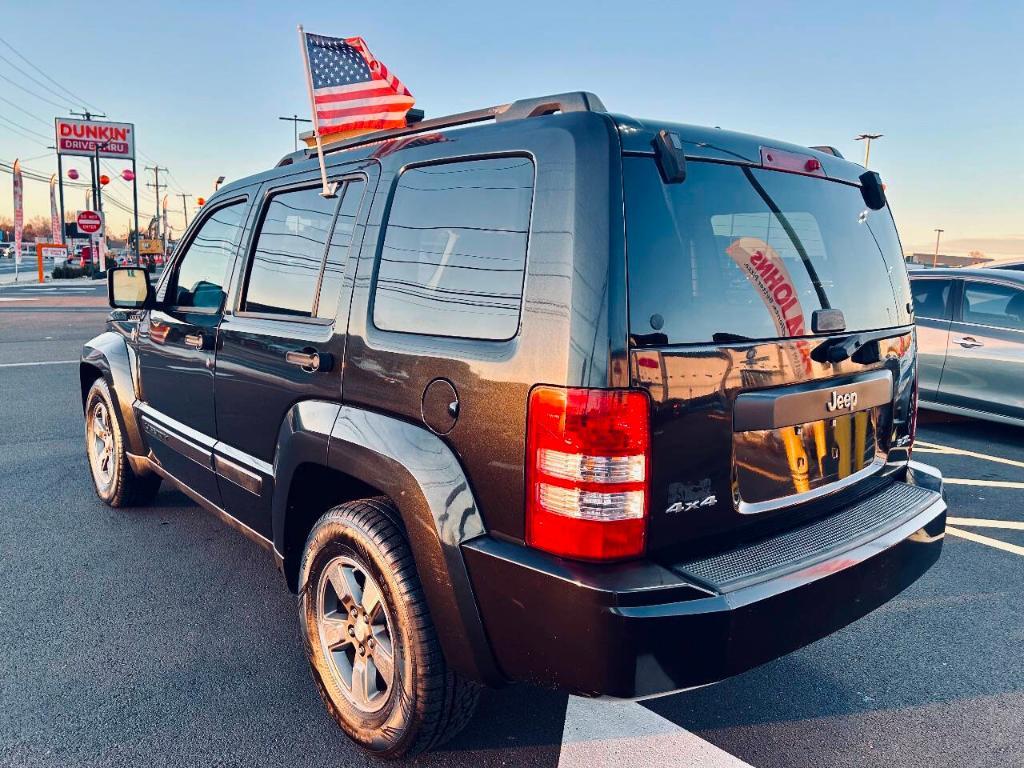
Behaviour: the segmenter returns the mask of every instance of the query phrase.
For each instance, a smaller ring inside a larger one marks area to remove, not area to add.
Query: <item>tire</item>
[[[448,669],[424,598],[408,543],[397,523],[398,512],[388,500],[381,498],[350,502],[333,508],[319,519],[307,539],[300,574],[299,612],[302,634],[313,677],[328,710],[347,735],[367,752],[383,758],[409,757],[441,744],[462,730],[472,717],[479,695],[479,687]],[[357,653],[362,660],[362,673],[357,672]]]
[[[107,382],[101,377],[95,381],[87,394],[85,412],[86,449],[95,491],[102,501],[112,507],[144,506],[152,502],[159,488],[161,478],[155,474],[139,475],[134,472],[127,460],[122,426]]]

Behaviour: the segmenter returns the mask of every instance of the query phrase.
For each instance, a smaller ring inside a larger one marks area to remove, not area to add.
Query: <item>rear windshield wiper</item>
[[[855,362],[863,364],[877,362],[881,356],[878,341],[902,335],[906,330],[891,330],[864,332],[845,336],[835,337],[827,339],[812,350],[809,356],[814,360],[821,363],[838,363],[850,358]]]
[[[741,343],[753,340],[751,338],[743,335],[726,332],[717,332],[712,335],[712,341],[716,343]]]

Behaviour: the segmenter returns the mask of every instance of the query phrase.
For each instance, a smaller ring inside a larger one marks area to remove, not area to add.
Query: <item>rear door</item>
[[[977,278],[964,280],[962,296],[950,327],[948,351],[939,392],[939,401],[949,405],[1024,419],[1024,289],[1018,285],[999,281]]]
[[[915,275],[911,280],[911,284],[917,331],[920,398],[924,401],[936,401],[946,358],[950,335],[950,327],[954,290],[959,285],[951,278],[929,277],[919,277]]]
[[[335,177],[341,183],[336,197],[324,199],[318,174],[280,181],[264,190],[259,217],[239,274],[231,309],[221,325],[216,369],[217,442],[214,458],[226,511],[269,539],[274,457],[279,432],[291,407],[304,399],[339,400],[351,279],[346,280],[351,244],[363,234],[358,223],[367,182],[376,176],[375,164],[365,164]]]
[[[649,392],[653,401],[652,500],[649,547],[654,551],[735,544],[739,537],[823,513],[884,480],[888,452],[904,441],[914,367],[909,282],[889,210],[869,211],[857,186],[817,177],[725,163],[690,162],[684,183],[665,184],[652,157],[624,156],[632,381]],[[819,310],[841,310],[846,324],[842,332],[814,333],[812,319]],[[828,359],[829,346],[850,343],[848,354]]]

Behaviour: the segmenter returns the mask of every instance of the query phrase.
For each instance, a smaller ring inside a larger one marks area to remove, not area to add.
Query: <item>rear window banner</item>
[[[726,248],[726,252],[736,263],[761,297],[772,318],[773,322],[780,337],[801,337],[805,335],[805,317],[794,282],[783,260],[775,250],[765,241],[754,237],[739,237]],[[798,341],[791,345],[785,345],[795,374],[807,376],[811,374],[810,345],[805,341]]]

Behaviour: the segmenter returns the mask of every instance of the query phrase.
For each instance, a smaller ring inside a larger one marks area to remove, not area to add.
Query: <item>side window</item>
[[[949,300],[952,284],[952,280],[926,279],[911,280],[911,289],[916,318],[937,319],[949,319]]]
[[[355,223],[365,186],[363,180],[352,180],[345,186],[341,204],[334,226],[323,272],[317,305],[316,317],[331,319],[336,317],[340,295],[342,280],[352,241]]]
[[[312,318],[319,277],[338,199],[321,197],[316,187],[280,193],[272,196],[264,212],[256,244],[250,262],[241,310],[248,312],[269,313]]]
[[[241,201],[216,210],[205,220],[189,244],[187,250],[178,262],[175,273],[168,286],[170,292],[170,303],[177,308],[221,309],[225,295],[225,285],[239,240],[246,206]]]
[[[512,338],[518,330],[534,184],[534,169],[531,159],[516,156],[454,162],[409,168],[398,180],[386,226],[374,293],[373,322],[379,329],[430,335],[499,340]]]
[[[969,281],[965,283],[962,307],[962,322],[1020,330],[1024,330],[1024,291],[1009,286],[991,283]]]

